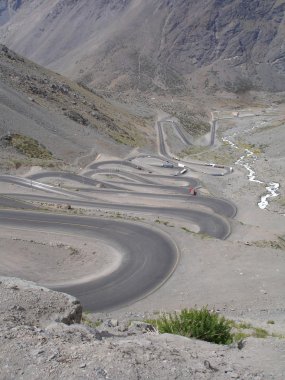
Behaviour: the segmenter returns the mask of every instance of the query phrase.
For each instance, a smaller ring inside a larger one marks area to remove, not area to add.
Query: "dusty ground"
[[[2,229],[1,234],[1,275],[18,277],[28,280],[34,281],[42,285],[51,286],[55,286],[64,284],[88,281],[99,276],[104,276],[116,269],[119,265],[120,261],[120,257],[119,252],[97,239],[87,239],[83,240],[75,236],[57,234],[52,231],[39,232],[41,231],[32,232],[28,230],[24,231],[18,231],[6,229]]]

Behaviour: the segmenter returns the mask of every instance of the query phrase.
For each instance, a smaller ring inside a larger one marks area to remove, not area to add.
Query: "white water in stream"
[[[277,183],[271,182],[266,188],[266,189],[268,192],[269,193],[261,197],[261,200],[258,204],[259,208],[264,209],[267,207],[269,203],[268,203],[267,199],[270,198],[275,197],[279,195],[278,190],[280,185]]]
[[[256,175],[254,169],[253,171],[252,166],[255,162],[257,158],[252,151],[251,151],[247,149],[245,151],[245,155],[241,156],[235,163],[235,165],[239,165],[245,168],[249,173],[247,176],[249,180],[249,181],[254,182],[261,184],[265,184],[266,183],[257,179],[256,180]],[[280,186],[279,183],[273,182],[270,182],[267,187],[266,185],[267,194],[262,196],[261,200],[258,204],[259,208],[264,210],[265,209],[266,209],[269,204],[268,200],[271,198],[279,196],[279,192],[278,191]],[[226,142],[233,148],[238,149],[238,146],[237,146],[231,141],[227,138],[222,138],[222,141]],[[251,163],[246,162],[250,159],[251,159]]]

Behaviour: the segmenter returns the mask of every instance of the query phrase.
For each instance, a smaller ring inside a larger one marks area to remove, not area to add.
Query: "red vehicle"
[[[197,194],[197,192],[195,188],[190,187],[189,189],[189,193],[192,195],[196,196]]]

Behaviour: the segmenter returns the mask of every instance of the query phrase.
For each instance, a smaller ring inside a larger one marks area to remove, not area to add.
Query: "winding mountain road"
[[[38,212],[16,211],[8,211],[0,210],[0,225],[7,227],[17,228],[27,230],[51,232],[55,230],[59,233],[82,237],[87,236],[103,240],[121,253],[121,263],[118,269],[107,276],[86,282],[66,286],[54,287],[54,289],[69,293],[80,298],[83,305],[91,311],[105,311],[126,305],[145,296],[161,285],[171,274],[176,267],[179,256],[178,250],[174,243],[162,232],[133,223],[95,218],[49,214]]]
[[[186,225],[195,225],[201,233],[220,239],[226,239],[232,231],[228,219],[234,217],[238,209],[229,201],[200,195],[195,197],[189,195],[187,188],[199,186],[199,181],[188,176],[178,177],[170,174],[160,175],[161,165],[154,165],[156,173],[150,173],[149,168],[132,162],[145,157],[155,160],[161,160],[171,158],[167,153],[161,123],[157,122],[157,128],[161,157],[141,155],[127,160],[115,160],[96,162],[87,167],[84,175],[66,172],[44,172],[25,177],[2,175],[0,181],[12,184],[25,190],[20,193],[12,192],[0,194],[0,225],[17,230],[47,231],[76,236],[81,239],[88,238],[100,239],[119,253],[121,260],[119,267],[110,274],[89,280],[71,279],[66,285],[54,286],[54,288],[79,297],[84,306],[91,311],[107,311],[127,305],[144,297],[162,285],[174,271],[179,260],[179,248],[173,240],[159,229],[136,222],[106,219],[95,217],[84,217],[46,213],[37,210],[37,205],[46,203],[67,204],[84,209],[119,211],[125,213],[133,213],[158,217],[162,215],[177,220],[184,221]],[[61,186],[54,186],[43,182],[50,179],[70,182],[79,186],[78,191],[66,189]],[[118,179],[110,181],[110,175]],[[128,202],[124,202],[124,197],[128,197]],[[36,191],[26,193],[27,189]],[[155,202],[150,207],[149,202]],[[101,180],[102,175],[107,179]],[[217,170],[213,167],[208,170]]]

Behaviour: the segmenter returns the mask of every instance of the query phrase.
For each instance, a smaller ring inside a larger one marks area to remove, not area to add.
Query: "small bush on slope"
[[[231,334],[231,322],[214,312],[210,311],[205,307],[200,310],[194,309],[184,309],[179,313],[168,314],[164,313],[161,317],[155,320],[147,321],[154,325],[160,333],[168,333],[185,336],[191,338],[195,338],[218,344],[229,344],[233,342],[234,338],[233,334]]]

